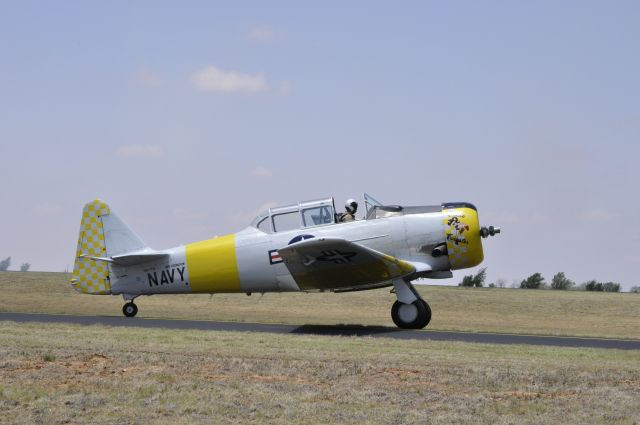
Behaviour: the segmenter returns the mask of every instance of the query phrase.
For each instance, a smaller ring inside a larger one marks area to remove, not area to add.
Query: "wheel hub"
[[[411,323],[417,319],[418,315],[418,308],[413,304],[402,304],[398,310],[398,315],[401,320],[406,323]]]

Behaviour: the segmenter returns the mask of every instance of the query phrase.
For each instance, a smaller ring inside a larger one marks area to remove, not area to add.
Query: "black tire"
[[[427,303],[423,299],[419,299],[410,304],[406,304],[399,301],[394,302],[391,311],[392,320],[399,328],[406,329],[422,329],[428,324],[431,318],[431,310]]]
[[[122,310],[124,315],[127,317],[133,317],[137,315],[138,309],[136,305],[132,302],[129,302],[124,305]]]
[[[419,328],[423,328],[425,327],[429,324],[432,317],[432,313],[431,309],[429,305],[425,300],[421,299],[419,299],[423,304],[425,308],[426,312],[426,319],[425,324],[421,327]]]

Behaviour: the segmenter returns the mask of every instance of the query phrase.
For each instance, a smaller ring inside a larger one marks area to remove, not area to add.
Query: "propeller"
[[[494,236],[497,234],[501,233],[501,228],[492,226],[486,227],[483,226],[480,230],[480,233],[482,238],[486,238],[490,236]]]

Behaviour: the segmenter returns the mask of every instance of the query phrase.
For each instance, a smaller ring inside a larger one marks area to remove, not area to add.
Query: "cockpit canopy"
[[[335,208],[334,197],[306,201],[295,204],[272,208],[261,213],[252,221],[251,226],[267,233],[280,232],[336,224],[338,220]],[[440,211],[442,206],[416,207],[403,207],[395,205],[384,205],[369,195],[364,193],[364,219],[369,220],[400,215]]]
[[[258,215],[253,221],[251,225],[256,228],[267,233],[278,232],[334,224],[336,221],[336,216],[334,202],[334,198],[326,198],[316,200],[306,201],[295,204],[280,207],[272,208]]]

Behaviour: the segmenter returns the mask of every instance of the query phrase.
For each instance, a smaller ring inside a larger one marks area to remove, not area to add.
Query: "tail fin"
[[[79,292],[93,294],[111,294],[108,263],[111,262],[110,257],[120,254],[147,248],[143,241],[124,224],[110,208],[107,204],[99,200],[94,200],[84,205],[73,272],[72,287]]]

